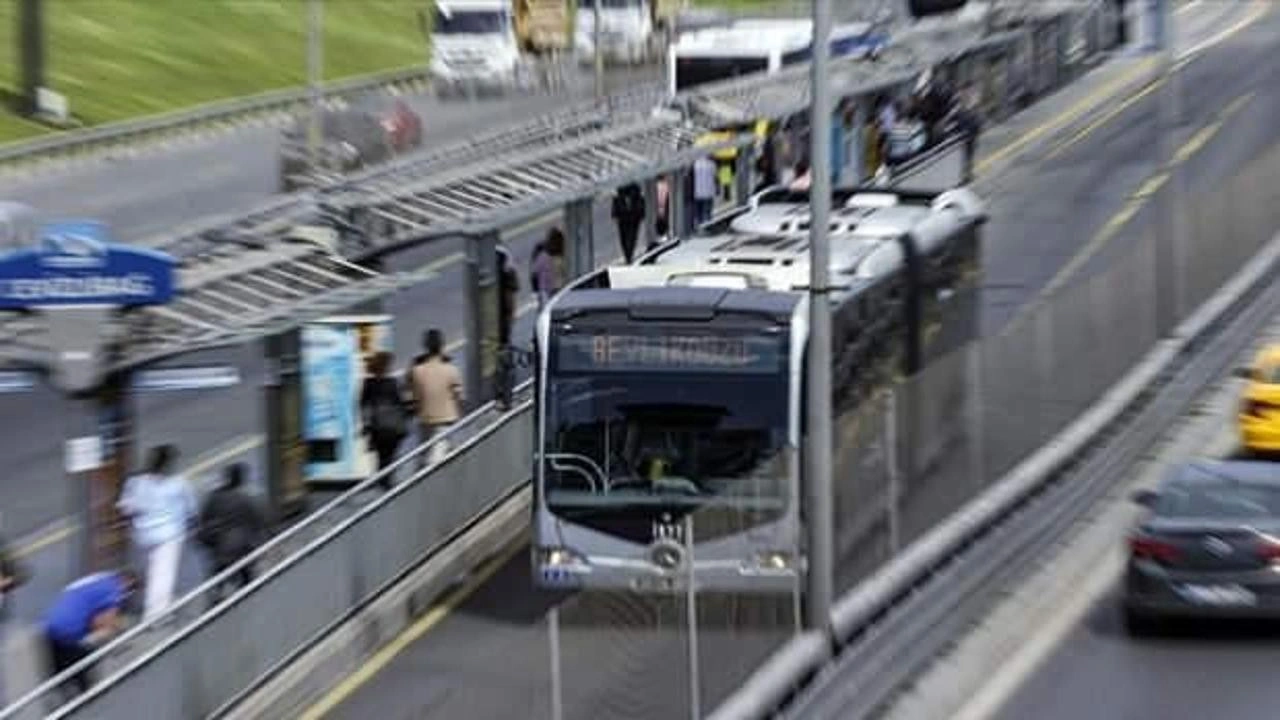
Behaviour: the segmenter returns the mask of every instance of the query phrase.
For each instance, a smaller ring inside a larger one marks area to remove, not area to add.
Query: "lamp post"
[[[832,103],[829,73],[831,14],[831,0],[813,0],[813,59],[811,65],[811,106],[810,201],[811,205],[809,298],[810,306],[808,369],[808,435],[806,439],[807,465],[805,474],[807,546],[807,597],[806,625],[811,629],[823,629],[829,620],[832,599],[833,561],[831,385],[831,346],[829,280],[829,222],[831,198],[831,141]]]

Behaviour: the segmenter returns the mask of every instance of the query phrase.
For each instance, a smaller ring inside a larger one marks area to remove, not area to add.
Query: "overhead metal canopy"
[[[698,139],[710,129],[660,114],[542,150],[492,159],[480,164],[438,172],[414,184],[374,181],[326,202],[357,215],[356,223],[364,228],[363,246],[356,251],[365,256],[390,252],[406,244],[446,235],[475,234],[498,230],[535,215],[596,194],[611,187],[678,169],[689,164],[696,156],[751,142],[749,136],[714,145],[697,145]]]
[[[353,263],[441,235],[489,233],[617,186],[687,167],[699,155],[752,142],[748,134],[717,145],[697,145],[728,113],[747,118],[785,118],[808,108],[810,75],[805,65],[766,77],[736,80],[683,95],[695,113],[657,112],[665,95],[660,86],[648,85],[601,105],[584,103],[509,129],[373,169],[315,193],[285,196],[244,213],[205,221],[141,242],[173,255],[179,264],[178,296],[173,303],[115,314],[108,334],[119,348],[108,369],[122,369],[197,350],[253,341],[425,280],[416,273],[380,273]],[[847,60],[835,64],[837,94],[847,95],[906,81],[930,64],[921,54],[902,48],[884,54],[878,62]],[[40,313],[0,313],[0,361],[48,366],[54,364]],[[1009,42],[1013,33],[967,45],[965,53]]]
[[[675,103],[686,104],[698,120],[708,124],[749,122],[761,119],[780,121],[808,110],[810,103],[811,66],[807,62],[758,79],[750,76],[714,84],[685,94]],[[1005,32],[976,41],[924,45],[922,49],[906,46],[890,47],[875,60],[844,58],[832,62],[832,90],[835,97],[847,97],[894,87],[913,80],[925,70],[941,62],[949,62],[964,56],[1007,49],[1021,36],[1016,32]]]

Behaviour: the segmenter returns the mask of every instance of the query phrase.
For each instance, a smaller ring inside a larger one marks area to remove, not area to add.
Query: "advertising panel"
[[[375,468],[363,432],[358,403],[369,360],[376,353],[391,348],[390,318],[385,316],[345,316],[324,319],[307,325],[302,330],[303,433],[307,446],[306,478],[308,482],[354,482],[366,478]]]

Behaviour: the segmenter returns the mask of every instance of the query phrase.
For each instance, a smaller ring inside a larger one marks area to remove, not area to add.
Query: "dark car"
[[[422,121],[416,112],[403,101],[387,97],[375,97],[362,100],[345,109],[325,109],[321,115],[321,141],[319,159],[323,173],[346,174],[374,165],[419,148],[422,143]],[[282,192],[290,192],[306,185],[310,164],[307,145],[307,136],[310,119],[304,114],[283,130],[280,161],[280,188]]]
[[[1160,620],[1172,618],[1217,617],[1280,618],[1280,465],[1268,462],[1197,459],[1173,468],[1155,490],[1138,491],[1133,499],[1147,508],[1129,539],[1129,557],[1123,591],[1123,604],[1126,626],[1132,635],[1145,635],[1159,629]]]

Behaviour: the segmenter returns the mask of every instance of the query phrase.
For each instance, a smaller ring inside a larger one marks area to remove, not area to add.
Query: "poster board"
[[[307,449],[305,477],[308,484],[358,482],[368,477],[376,468],[376,461],[364,434],[358,404],[368,365],[374,354],[392,349],[391,317],[384,315],[349,315],[322,319],[305,325],[301,331],[302,379],[302,430]]]

